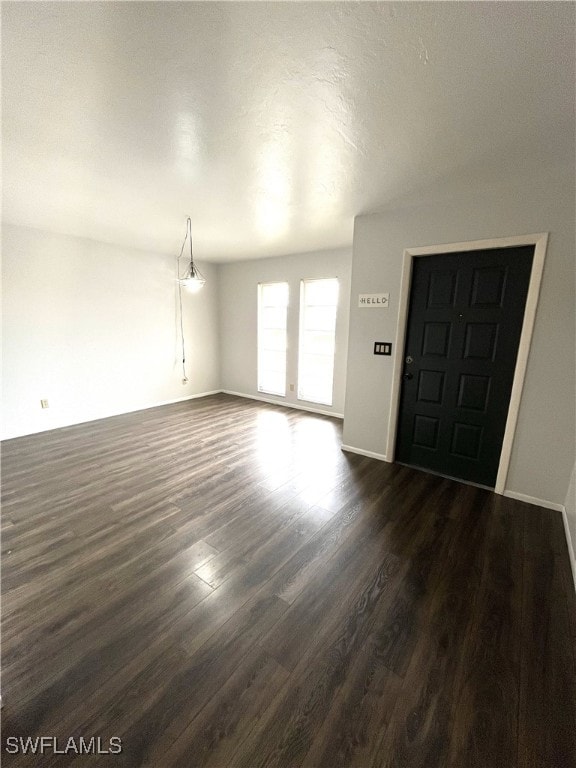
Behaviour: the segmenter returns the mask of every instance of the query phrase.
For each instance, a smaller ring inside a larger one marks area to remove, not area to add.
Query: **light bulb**
[[[205,284],[205,280],[201,278],[195,277],[189,277],[183,279],[180,281],[187,291],[194,293],[198,292]]]

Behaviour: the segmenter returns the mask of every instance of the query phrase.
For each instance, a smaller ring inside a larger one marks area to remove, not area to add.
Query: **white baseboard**
[[[385,455],[378,453],[361,449],[343,444],[341,446],[341,450],[376,459],[382,461],[388,461]]]
[[[218,390],[209,391],[195,394],[165,401],[162,401],[154,405],[146,406],[143,409],[139,408],[135,410],[144,410],[150,408],[166,405],[172,404],[189,400],[201,398],[223,393],[221,389],[216,389]]]
[[[298,404],[286,400],[286,402],[239,392],[228,390],[220,390],[225,394],[267,403],[295,409],[302,410],[321,415],[329,416],[340,419],[344,418],[343,414],[335,412]]]
[[[548,509],[562,512],[564,509],[564,505],[541,499],[517,492],[505,490],[503,493],[504,496]]]
[[[108,412],[95,416],[77,421],[73,421],[24,432],[18,432],[6,435],[2,435],[1,440],[3,441],[45,432],[79,425],[117,416],[172,404],[209,396],[221,393],[223,391],[218,389],[177,398],[161,401],[146,405],[138,405],[137,407]]]
[[[567,513],[565,508],[563,508],[562,513],[567,544],[570,562],[574,584],[575,592],[576,590],[576,555],[574,550],[574,546],[571,538],[568,521]]]

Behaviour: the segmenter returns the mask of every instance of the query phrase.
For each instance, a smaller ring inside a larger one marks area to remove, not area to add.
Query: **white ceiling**
[[[179,251],[187,214],[192,217],[196,259],[226,261],[351,245],[354,215],[385,207],[398,199],[464,172],[473,178],[507,174],[527,163],[573,163],[574,119],[574,5],[570,3],[425,3],[30,2],[2,2],[4,220],[169,254]]]

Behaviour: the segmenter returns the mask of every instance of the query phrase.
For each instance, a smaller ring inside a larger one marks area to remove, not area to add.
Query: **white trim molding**
[[[576,590],[576,554],[574,550],[574,546],[571,538],[569,526],[567,513],[565,508],[563,508],[562,512],[565,534],[566,538],[569,557],[572,573],[574,584],[575,592]]]
[[[344,414],[339,413],[302,405],[287,401],[286,402],[234,391],[228,390],[221,390],[222,393],[235,396],[258,401],[289,408],[315,413],[320,415],[329,416],[340,419],[344,419]]]
[[[379,460],[385,462],[387,460],[385,455],[374,452],[361,449],[352,446],[341,444],[341,451],[348,452]]]
[[[222,390],[218,389],[216,390],[203,392],[190,395],[179,398],[162,401],[154,405],[146,406],[143,408],[137,410],[142,410],[159,406],[177,403],[179,402],[206,397],[222,393]]]
[[[413,260],[418,257],[441,254],[533,245],[534,253],[531,272],[508,412],[497,477],[494,492],[501,495],[504,493],[517,423],[523,386],[534,325],[548,239],[548,232],[518,236],[409,248],[404,249],[398,315],[398,319],[393,366],[388,435],[386,447],[386,461],[393,462],[394,458],[398,423],[401,380],[410,294]]]
[[[563,512],[565,507],[561,504],[538,498],[518,492],[506,490],[501,495],[510,498],[547,509]]]

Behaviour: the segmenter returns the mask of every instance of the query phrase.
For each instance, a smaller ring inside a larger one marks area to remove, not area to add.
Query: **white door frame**
[[[519,346],[497,477],[494,491],[498,494],[504,493],[511,455],[534,324],[548,240],[548,232],[519,236],[410,248],[404,249],[394,361],[393,368],[386,460],[392,463],[394,459],[399,411],[400,394],[405,340],[409,305],[413,260],[418,257],[456,252],[534,245],[535,248]]]

